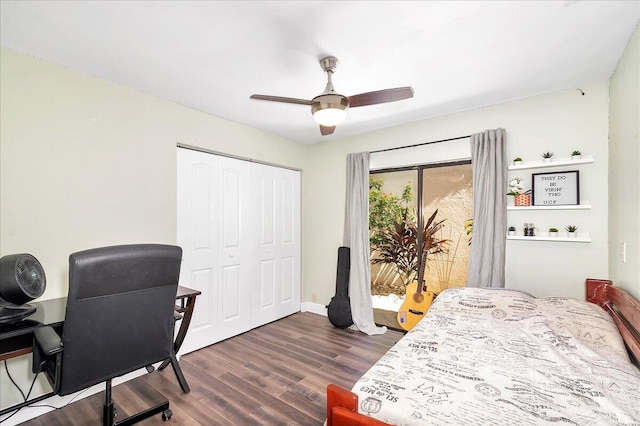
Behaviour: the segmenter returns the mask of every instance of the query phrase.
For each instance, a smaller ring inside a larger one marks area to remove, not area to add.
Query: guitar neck
[[[422,292],[424,285],[424,275],[426,264],[428,250],[423,250],[422,252],[420,266],[419,264],[418,279],[418,287],[417,292],[420,293]]]

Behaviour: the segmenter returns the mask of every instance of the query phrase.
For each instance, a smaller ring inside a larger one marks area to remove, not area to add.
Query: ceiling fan
[[[321,135],[329,135],[333,133],[337,124],[341,123],[346,117],[348,109],[358,107],[397,101],[413,97],[413,89],[409,87],[404,87],[380,90],[346,97],[335,92],[332,82],[332,77],[338,62],[337,58],[332,56],[326,56],[319,61],[320,65],[327,76],[327,83],[324,92],[310,100],[286,97],[254,94],[249,97],[253,99],[312,106],[311,111],[316,122],[320,124]]]

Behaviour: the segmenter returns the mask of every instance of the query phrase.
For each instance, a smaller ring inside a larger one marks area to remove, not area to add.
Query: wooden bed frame
[[[611,315],[625,343],[632,361],[636,366],[640,367],[640,302],[624,290],[614,286],[611,280],[594,279],[588,278],[586,282],[586,300],[603,308]],[[392,426],[387,423],[372,418],[358,412],[358,397],[355,393],[330,383],[327,387],[327,419],[326,426]]]

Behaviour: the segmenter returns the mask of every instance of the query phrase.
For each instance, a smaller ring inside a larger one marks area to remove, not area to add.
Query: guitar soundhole
[[[424,300],[424,295],[421,293],[414,293],[413,296],[414,301],[417,303],[422,303]]]

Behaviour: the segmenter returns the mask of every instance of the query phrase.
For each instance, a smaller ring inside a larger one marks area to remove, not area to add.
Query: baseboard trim
[[[301,312],[309,312],[314,313],[320,315],[327,316],[327,308],[325,305],[317,303],[311,302],[304,302],[302,303],[301,304]]]

